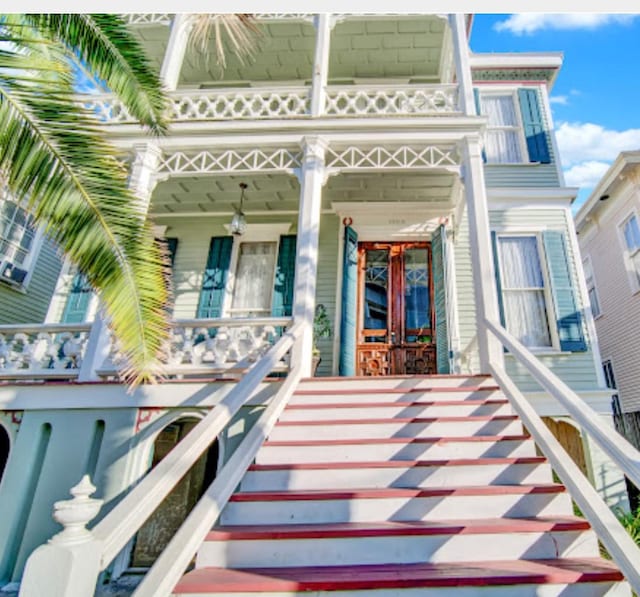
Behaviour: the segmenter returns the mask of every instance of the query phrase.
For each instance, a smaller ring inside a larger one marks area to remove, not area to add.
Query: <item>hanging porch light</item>
[[[238,183],[241,190],[240,205],[235,211],[231,220],[230,229],[231,234],[241,236],[245,232],[247,223],[245,215],[242,210],[245,195],[245,191],[248,185],[245,183]]]

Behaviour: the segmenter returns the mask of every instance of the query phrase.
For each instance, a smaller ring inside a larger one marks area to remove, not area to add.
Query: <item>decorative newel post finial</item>
[[[89,475],[84,475],[80,482],[69,491],[74,499],[58,501],[54,505],[53,519],[65,528],[50,539],[49,543],[69,545],[86,542],[91,539],[91,532],[85,527],[98,513],[104,501],[88,497],[95,492],[96,488],[91,482]]]

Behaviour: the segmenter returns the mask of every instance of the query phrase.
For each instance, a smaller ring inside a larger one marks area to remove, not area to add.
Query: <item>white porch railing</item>
[[[0,379],[16,379],[23,380],[48,378],[55,379],[72,379],[78,377],[89,340],[90,324],[32,324],[0,325]]]
[[[597,535],[636,593],[640,594],[640,550],[596,491],[541,419],[529,402],[519,390],[501,365],[490,363],[490,372],[501,387],[525,425],[578,506],[590,523]],[[541,386],[560,402],[576,423],[591,437],[634,484],[640,486],[640,453],[623,437],[602,422],[601,418],[572,390],[539,361],[530,351],[500,325],[489,320],[485,320],[486,327],[515,357]]]
[[[310,116],[310,87],[279,87],[275,88],[241,88],[235,89],[178,91],[171,93],[170,119],[174,122],[188,122],[230,120],[291,119]],[[458,114],[458,85],[416,85],[412,86],[381,86],[372,87],[350,86],[328,86],[325,116],[389,116],[393,115],[416,116]],[[81,104],[96,115],[97,119],[106,124],[136,124],[136,119],[131,116],[123,105],[111,95],[92,95],[79,98]]]
[[[163,372],[168,377],[181,378],[211,374],[236,374],[244,372],[270,349],[291,323],[291,317],[263,317],[255,318],[183,319],[172,321],[170,336],[163,360]],[[90,323],[76,324],[20,324],[0,326],[0,380],[31,381],[53,379],[61,380],[117,378],[118,372],[125,364],[119,352],[117,342],[111,337],[109,354],[104,362],[93,363],[84,356],[90,353],[91,346],[100,343]],[[282,361],[274,365],[275,372],[288,370],[288,362]]]
[[[458,85],[421,85],[419,86],[377,86],[369,88],[364,88],[357,86],[327,87],[326,115],[334,116],[438,115],[459,113],[458,104]]]
[[[282,334],[285,328],[291,324],[291,318],[287,317],[276,318],[264,317],[256,318],[181,319],[173,321],[168,345],[163,359],[164,363],[163,371],[166,376],[182,377],[215,373],[237,373],[242,372],[264,355]],[[124,364],[119,354],[117,343],[113,341],[110,355],[107,360],[98,370],[100,377],[113,377]],[[289,367],[286,362],[281,362],[274,366],[275,370],[285,370]]]
[[[84,526],[96,515],[100,502],[89,498],[92,489],[87,480],[74,489],[75,499],[56,503],[56,518],[65,526],[64,530],[34,552],[27,562],[20,590],[21,597],[34,597],[45,594],[49,597],[92,597],[100,570],[105,569],[236,414],[251,397],[263,380],[293,347],[302,329],[300,324],[293,326],[250,370],[191,432],[101,521],[89,532]],[[300,363],[294,361],[287,377],[266,409],[220,472],[136,591],[135,595],[161,597],[169,595],[242,477],[288,401],[301,377]]]

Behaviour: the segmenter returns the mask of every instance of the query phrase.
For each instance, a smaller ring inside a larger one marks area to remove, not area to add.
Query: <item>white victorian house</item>
[[[563,62],[560,53],[473,54],[468,44],[473,17],[460,14],[256,14],[262,34],[255,58],[244,63],[229,55],[225,70],[188,44],[194,15],[133,14],[126,17],[164,78],[173,100],[169,135],[149,141],[129,114],[108,95],[81,98],[131,160],[131,187],[148,201],[148,214],[171,252],[175,301],[166,382],[128,392],[118,380],[120,361],[92,290],[68,263],[59,263],[53,249],[7,195],[1,202],[0,251],[3,260],[0,323],[0,581],[28,596],[91,596],[98,581],[147,572],[137,595],[428,595],[438,586],[466,596],[483,586],[489,595],[626,595],[640,584],[640,556],[605,505],[627,507],[624,474],[640,480],[637,452],[616,437],[571,211],[577,189],[565,187],[547,98]],[[595,531],[617,564],[599,559]],[[317,373],[311,368],[315,344],[322,358]],[[573,517],[571,497],[590,521]],[[324,333],[313,335],[319,314],[324,314]]]

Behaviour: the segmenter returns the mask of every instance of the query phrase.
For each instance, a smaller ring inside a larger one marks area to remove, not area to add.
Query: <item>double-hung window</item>
[[[622,224],[621,228],[624,241],[627,266],[632,284],[635,290],[640,290],[640,225],[636,214],[631,214]]]
[[[6,260],[26,270],[29,263],[29,257],[34,245],[36,230],[33,220],[18,204],[8,198],[0,198],[0,260]]]
[[[598,317],[601,313],[598,296],[595,284],[595,278],[590,257],[587,257],[583,262],[583,266],[588,294],[592,313],[594,317]]]
[[[545,278],[543,271],[539,242],[537,235],[510,235],[506,234],[497,236],[503,307],[506,326],[509,332],[527,347],[534,348],[548,348],[553,346],[552,336],[550,331]]]
[[[475,94],[478,113],[488,119],[484,141],[484,161],[489,164],[522,164],[526,163],[547,164],[551,162],[551,157],[547,134],[547,126],[542,103],[540,97],[540,90],[533,86],[526,86],[514,88],[488,86],[476,89]]]
[[[230,314],[235,317],[260,317],[269,316],[271,312],[277,249],[277,242],[242,242],[239,247],[238,259],[236,267],[234,289]]]
[[[523,148],[522,127],[519,117],[515,94],[510,92],[503,93],[483,93],[480,97],[480,109],[482,114],[487,116],[487,128],[485,138],[485,148],[486,162],[491,164],[506,163],[523,163]]]

